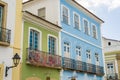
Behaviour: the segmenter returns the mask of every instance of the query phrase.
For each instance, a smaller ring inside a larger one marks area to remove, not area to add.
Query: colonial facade
[[[61,65],[61,58],[59,52],[59,33],[61,29],[62,28],[48,21],[43,19],[36,15],[27,11],[24,11],[23,14],[23,38],[22,42],[23,47],[22,52],[22,61],[21,80],[59,80],[60,78],[59,73],[60,75]]]
[[[20,33],[22,22],[21,24],[22,18],[22,12],[21,14],[22,8],[22,0],[0,0],[0,80],[19,80],[19,72],[16,72],[17,69],[17,71],[19,70],[19,66],[13,69],[9,69],[7,73],[9,75],[5,76],[6,71],[6,67],[12,66],[13,65],[13,61],[12,58],[15,53],[19,53],[20,55],[20,41],[19,43],[20,38]],[[20,8],[19,9],[19,10],[16,9]],[[19,35],[19,38],[16,37],[18,37]]]
[[[63,29],[61,31],[59,34],[59,41],[58,43],[60,47],[59,48],[59,53],[61,57],[61,69],[62,67],[59,77],[61,79],[55,78],[55,80],[80,80],[81,78],[84,80],[103,80],[104,70],[103,66],[104,66],[103,62],[103,58],[101,40],[101,26],[100,26],[103,22],[103,21],[88,10],[82,6],[74,0],[52,0],[52,3],[51,0],[30,0],[32,1],[25,2],[23,5],[23,11],[27,11],[42,18],[59,26]],[[27,39],[26,42],[29,42]]]
[[[107,80],[112,80],[110,79],[115,80],[116,80],[120,79],[120,41],[106,38],[103,37],[103,49],[105,57],[105,66],[106,76],[105,76]]]

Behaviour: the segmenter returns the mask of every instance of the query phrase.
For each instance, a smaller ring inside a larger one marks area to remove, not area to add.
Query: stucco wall
[[[28,65],[26,63],[26,59],[27,55],[26,48],[28,48],[28,44],[29,40],[28,39],[29,27],[32,27],[37,29],[41,31],[42,33],[42,40],[41,38],[42,42],[42,51],[48,52],[47,49],[47,42],[48,44],[47,39],[47,35],[50,34],[54,35],[54,36],[58,37],[58,33],[55,32],[47,29],[41,28],[41,27],[30,22],[26,22],[25,20],[24,25],[24,29],[23,44],[23,54],[22,69],[21,76],[21,80],[26,80],[28,78],[34,76],[32,77],[37,77],[41,79],[39,80],[46,80],[46,73],[50,72],[50,76],[52,79],[59,80],[60,72],[59,70],[55,69],[48,68],[44,67],[39,67]]]
[[[60,15],[59,17],[60,13],[60,7],[59,9],[60,5],[59,6],[60,2],[59,0],[51,0],[53,1],[49,0],[36,0],[34,1],[30,2],[32,3],[27,4],[26,3],[23,7],[24,12],[26,10],[31,12],[36,15],[38,15],[38,9],[43,8],[45,7],[46,9],[46,20],[53,22],[52,23],[60,25],[59,19],[60,21]]]
[[[8,76],[6,78],[5,75],[5,70],[6,66],[12,66],[12,60],[13,54],[13,50],[14,36],[15,21],[16,9],[16,0],[0,0],[6,3],[7,5],[6,22],[5,20],[6,26],[5,25],[6,29],[12,30],[11,31],[10,46],[7,47],[3,46],[0,45],[0,64],[3,64],[4,66],[3,72],[4,70],[3,75],[3,80],[12,80],[12,70],[11,68],[8,72]]]

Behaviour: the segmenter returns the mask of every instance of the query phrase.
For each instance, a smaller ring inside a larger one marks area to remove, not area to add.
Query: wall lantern
[[[9,66],[11,67],[6,66],[5,77],[7,77],[8,73],[7,73],[10,68],[18,67],[16,66],[19,64],[20,58],[17,52],[12,59],[13,59],[14,66]]]

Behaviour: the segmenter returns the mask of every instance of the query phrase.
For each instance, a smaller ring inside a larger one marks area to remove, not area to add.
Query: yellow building
[[[0,0],[0,80],[19,80],[19,78],[20,74],[19,76],[20,65],[18,65],[18,66],[14,68],[10,68],[7,72],[7,76],[5,75],[6,73],[6,67],[14,66],[12,59],[12,57],[13,57],[15,53],[21,54],[21,37],[22,21],[22,0]]]
[[[105,65],[106,77],[105,75],[106,80],[120,80],[120,41],[111,39],[103,38],[103,49],[105,57]]]

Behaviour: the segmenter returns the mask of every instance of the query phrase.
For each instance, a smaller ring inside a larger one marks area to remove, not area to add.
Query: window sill
[[[9,46],[10,44],[11,43],[5,42],[0,41],[0,46]]]

